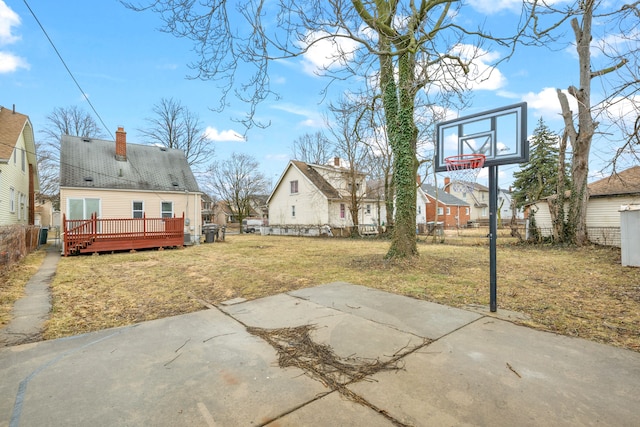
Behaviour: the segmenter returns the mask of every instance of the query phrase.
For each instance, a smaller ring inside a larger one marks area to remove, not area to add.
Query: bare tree
[[[208,170],[210,179],[209,184],[213,194],[213,198],[226,203],[238,218],[241,225],[243,219],[250,215],[252,200],[257,196],[267,193],[268,184],[267,180],[263,174],[258,170],[259,166],[258,162],[252,157],[246,154],[237,153],[233,153],[229,159],[212,163]]]
[[[348,199],[348,206],[353,224],[351,232],[354,236],[358,234],[359,216],[361,202],[365,195],[367,171],[363,171],[365,167],[370,165],[370,149],[359,136],[358,128],[366,124],[362,119],[366,111],[367,105],[355,98],[342,97],[339,101],[330,104],[329,109],[332,114],[332,119],[326,118],[330,131],[333,136],[336,155],[346,161],[346,192]]]
[[[588,235],[586,222],[587,206],[589,197],[587,187],[590,155],[593,139],[599,125],[598,117],[603,115],[608,105],[628,89],[637,92],[638,80],[633,84],[623,83],[615,88],[612,93],[599,102],[592,101],[592,80],[626,69],[631,58],[635,58],[635,65],[630,68],[638,70],[637,53],[639,48],[637,43],[638,17],[638,2],[610,8],[608,3],[595,0],[580,0],[568,5],[561,11],[541,0],[532,2],[532,14],[535,18],[534,34],[541,40],[552,37],[555,31],[561,28],[565,22],[569,22],[573,31],[578,59],[578,87],[570,85],[566,91],[558,89],[557,93],[565,126],[565,136],[572,148],[571,187],[568,215],[567,233],[570,241],[579,246],[588,243]],[[592,52],[594,19],[600,24],[614,16],[620,18],[624,16],[630,16],[632,20],[627,30],[635,34],[632,51],[614,51],[602,45],[600,49],[605,53],[605,61],[599,69],[594,69],[595,63]],[[549,16],[558,16],[557,21],[551,21],[548,28],[541,28],[537,25],[546,17],[548,23]],[[572,111],[569,101],[570,96],[577,102],[578,112]],[[598,8],[603,9],[602,14],[597,12]]]
[[[154,105],[153,110],[154,116],[146,119],[149,127],[139,130],[149,144],[158,144],[168,148],[179,149],[184,152],[190,166],[197,167],[212,160],[215,152],[214,146],[207,138],[199,117],[178,101],[171,98],[162,98],[158,104]]]
[[[46,117],[47,125],[40,133],[44,135],[43,141],[38,144],[37,154],[40,183],[40,193],[54,198],[56,202],[59,196],[60,138],[65,135],[94,138],[101,138],[105,135],[92,116],[77,106],[57,107]]]
[[[278,96],[272,92],[269,79],[269,66],[273,61],[305,55],[319,45],[331,45],[334,53],[318,72],[334,79],[344,79],[354,76],[364,77],[358,81],[375,80],[385,113],[386,134],[394,155],[395,227],[387,257],[405,257],[418,255],[415,234],[416,192],[415,179],[417,168],[416,152],[417,132],[414,120],[414,107],[417,94],[435,81],[443,92],[457,92],[465,80],[464,76],[473,71],[472,64],[479,55],[478,39],[483,37],[481,29],[460,27],[456,21],[456,8],[462,7],[462,3],[453,0],[368,1],[364,0],[283,0],[275,3],[264,0],[248,0],[234,10],[230,2],[223,0],[210,0],[202,2],[177,2],[170,0],[141,0],[139,4],[123,3],[134,10],[150,10],[158,14],[165,23],[164,31],[192,40],[199,58],[192,66],[195,72],[194,78],[216,80],[219,84],[221,109],[226,105],[229,94],[247,103],[249,110],[243,122],[248,126],[265,124],[255,121],[256,106],[267,98]],[[250,76],[241,83],[235,81],[242,76]]]
[[[324,164],[329,161],[333,150],[331,143],[322,132],[318,131],[312,134],[305,133],[294,140],[292,148],[294,159],[313,164]]]

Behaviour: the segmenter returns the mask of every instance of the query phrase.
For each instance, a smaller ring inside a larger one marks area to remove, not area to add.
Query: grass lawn
[[[419,244],[420,257],[414,260],[389,262],[383,258],[389,246],[389,241],[247,235],[228,235],[226,242],[200,245],[181,249],[62,258],[52,285],[53,311],[44,333],[46,339],[55,338],[185,313],[203,309],[202,301],[214,304],[237,297],[252,299],[336,281],[343,281],[457,307],[489,304],[489,249],[486,237],[448,237],[445,245],[422,239]],[[620,266],[620,249],[602,247],[564,248],[512,244],[506,237],[498,242],[498,309],[516,311],[528,317],[520,323],[536,328],[640,351],[640,269]]]

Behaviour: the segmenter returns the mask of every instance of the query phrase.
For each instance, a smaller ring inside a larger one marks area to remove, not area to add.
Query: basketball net
[[[451,179],[450,187],[452,191],[462,193],[470,193],[474,190],[478,175],[484,164],[485,159],[485,155],[481,154],[462,154],[460,155],[452,156],[445,158],[446,167]]]

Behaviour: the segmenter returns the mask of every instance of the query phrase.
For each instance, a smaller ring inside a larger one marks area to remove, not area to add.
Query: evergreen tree
[[[541,118],[534,132],[533,139],[530,149],[530,161],[519,171],[513,174],[515,179],[513,186],[513,199],[517,206],[521,207],[527,203],[536,201],[556,193],[558,178],[558,170],[559,152],[558,145],[559,137],[549,129]]]

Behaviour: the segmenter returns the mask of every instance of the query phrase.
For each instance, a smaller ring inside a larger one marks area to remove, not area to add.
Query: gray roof
[[[154,146],[127,143],[126,150],[127,158],[124,162],[115,158],[115,141],[110,141],[65,135],[61,138],[60,159],[60,187],[83,187],[87,188],[159,191],[180,191],[199,192],[198,185],[182,150],[162,148]]]
[[[448,193],[443,189],[439,189],[438,194],[438,201],[446,205],[461,206],[469,206],[469,203],[466,202]],[[433,198],[437,197],[436,196],[436,187],[432,185],[428,184],[423,184],[421,187],[424,192],[429,196]]]

